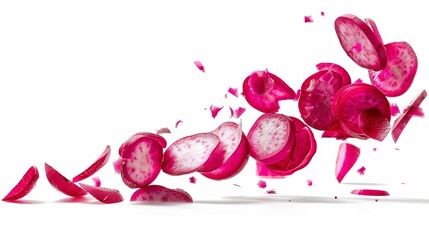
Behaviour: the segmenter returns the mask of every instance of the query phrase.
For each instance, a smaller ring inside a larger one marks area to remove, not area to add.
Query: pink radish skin
[[[109,160],[109,159],[111,152],[111,147],[108,145],[103,152],[96,160],[96,161],[92,164],[86,169],[82,172],[76,176],[72,178],[72,182],[78,182],[87,178],[91,176],[105,166]]]
[[[328,62],[323,62],[316,64],[316,68],[320,71],[325,70],[330,70],[337,73],[341,76],[342,80],[342,84],[340,85],[344,86],[350,84],[351,84],[351,78],[347,70],[346,70],[341,66],[337,64]]]
[[[414,78],[417,72],[418,64],[418,60],[416,54],[410,45],[406,42],[393,42],[385,45],[387,56],[387,65],[382,70],[376,71],[369,70],[369,77],[372,84],[388,97],[395,97],[405,94],[411,86],[414,80]]]
[[[342,47],[348,56],[359,66],[371,70],[378,71],[384,68],[387,63],[387,54],[384,45],[368,25],[358,17],[351,14],[346,14],[337,18],[334,23],[336,33]]]
[[[157,140],[150,137],[141,137],[129,146],[123,151],[123,157],[121,161],[121,176],[123,181],[128,187],[132,188],[136,188],[146,186],[153,182],[157,177],[161,171],[163,156],[163,149]]]
[[[93,186],[87,184],[81,183],[78,184],[84,189],[91,195],[99,201],[103,203],[109,204],[110,203],[118,203],[123,201],[123,197],[119,191],[115,189]]]
[[[181,189],[172,189],[159,185],[150,185],[145,187],[137,189],[132,195],[130,199],[131,202],[154,203],[192,203],[193,201],[192,197],[185,191]]]
[[[167,144],[167,142],[165,138],[158,134],[156,134],[148,132],[139,132],[137,133],[136,133],[130,137],[123,143],[121,145],[118,151],[120,156],[123,156],[123,153],[127,147],[131,145],[138,140],[143,137],[147,137],[151,138],[155,140],[160,144],[162,148],[166,148]]]
[[[217,128],[212,132],[218,136],[220,140],[220,146],[222,147],[224,155],[222,156],[223,160],[222,165],[212,171],[208,172],[202,172],[201,174],[206,177],[215,180],[222,180],[230,178],[238,174],[244,168],[248,161],[249,157],[249,148],[248,144],[247,139],[242,130],[241,125],[233,122],[224,122]]]
[[[173,143],[165,150],[162,170],[169,175],[180,175],[192,173],[197,171],[204,172],[212,171],[221,165],[223,161],[222,154],[220,150],[220,138],[214,133],[207,132],[205,133],[199,133],[183,137]]]
[[[2,200],[5,201],[15,201],[20,199],[24,197],[33,190],[39,178],[39,172],[36,166],[31,166],[20,180],[15,186]]]
[[[266,70],[264,71],[256,71],[252,72],[249,76],[247,76],[243,83],[243,95],[248,103],[255,109],[265,113],[277,112],[280,108],[279,101],[283,100],[294,99],[296,98],[296,94],[294,90],[287,85],[282,79]]]
[[[387,196],[391,195],[387,192],[389,191],[374,189],[355,189],[351,191],[351,193],[357,195],[374,196]]]
[[[427,94],[426,90],[423,90],[410,104],[404,112],[396,118],[393,124],[391,134],[394,142],[396,143],[398,140],[399,136],[400,136],[410,120],[414,116],[414,112],[416,112],[423,101],[427,96]]]
[[[344,178],[350,170],[355,164],[360,154],[360,149],[354,145],[349,143],[344,143],[344,142],[340,144],[336,162],[336,172],[335,170],[337,180],[340,184],[342,182]]]
[[[374,33],[375,37],[376,36],[380,43],[384,44],[381,36],[379,32],[378,28],[376,24],[373,20],[369,18],[365,18],[364,20],[370,27]]]
[[[271,164],[279,161],[287,157],[290,153],[295,143],[295,126],[291,118],[283,114],[277,113],[264,113],[254,122],[247,135],[250,148],[250,156],[256,160],[264,164]]]
[[[69,196],[74,197],[81,197],[87,194],[87,191],[77,185],[68,179],[60,173],[55,169],[46,163],[45,164],[45,171],[48,182],[56,189],[61,192]]]

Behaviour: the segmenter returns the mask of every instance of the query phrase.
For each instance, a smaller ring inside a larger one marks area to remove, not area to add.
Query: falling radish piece
[[[72,178],[72,182],[78,182],[87,178],[91,176],[101,169],[101,168],[105,166],[109,160],[109,159],[111,152],[111,147],[108,145],[103,152],[96,160],[96,161],[92,163],[89,167],[79,174]]]
[[[267,184],[264,180],[259,180],[257,184],[259,188],[263,188],[262,189],[266,188]]]
[[[203,65],[200,61],[196,60],[195,62],[194,60],[194,64],[198,67],[197,68],[203,72],[205,72],[205,69]]]
[[[351,191],[351,193],[357,195],[374,196],[389,196],[390,194],[389,195],[388,191],[376,189],[355,189]]]
[[[5,201],[15,201],[20,199],[24,197],[31,192],[34,188],[39,178],[39,172],[36,166],[31,166],[26,172],[17,184],[12,189],[2,200]]]
[[[115,189],[113,189],[102,187],[92,186],[87,184],[81,183],[78,184],[84,189],[91,195],[99,201],[103,203],[109,204],[110,203],[118,203],[123,201],[123,197],[119,191]]]
[[[359,157],[360,153],[360,148],[359,148],[352,144],[344,142],[340,144],[337,156],[336,165],[336,169],[335,171],[337,180],[340,184],[342,182],[344,178],[350,170],[355,164]]]
[[[190,194],[185,191],[181,189],[172,189],[159,185],[148,185],[150,186],[143,187],[136,190],[132,195],[130,199],[131,202],[152,203],[192,203],[193,200]]]
[[[211,105],[210,108],[212,118],[216,118],[216,117],[218,114],[223,108],[223,106],[219,107],[214,105]]]
[[[99,177],[95,176],[96,177],[92,177],[93,183],[94,181],[94,186],[99,187],[101,186],[101,182]]]
[[[45,163],[45,170],[46,176],[48,181],[51,185],[53,187],[59,191],[71,197],[81,197],[87,194],[87,191],[80,187],[64,176],[51,166],[49,164]]]

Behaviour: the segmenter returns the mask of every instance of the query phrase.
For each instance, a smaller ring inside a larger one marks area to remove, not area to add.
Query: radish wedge
[[[30,192],[32,191],[36,184],[39,178],[39,172],[36,166],[31,166],[26,172],[20,180],[15,186],[2,200],[5,201],[15,201],[25,196]]]
[[[130,199],[131,202],[157,203],[192,203],[193,201],[192,197],[185,191],[181,189],[172,189],[159,185],[150,185],[145,187],[137,189],[132,195]]]
[[[387,57],[386,50],[383,44],[377,36],[367,24],[359,18],[351,14],[346,14],[337,18],[334,23],[336,33],[342,47],[348,56],[359,66],[371,70],[378,71],[384,68],[387,63]]]
[[[243,83],[243,95],[248,103],[255,109],[265,113],[273,112],[277,112],[280,108],[279,101],[282,100],[295,99],[297,93],[290,87],[279,77],[265,70],[266,71],[253,71],[250,75],[246,77]]]
[[[379,141],[383,141],[388,134],[391,128],[390,126],[390,122],[385,116],[385,115],[376,108],[371,108],[362,111],[359,115],[358,119],[358,123],[363,133],[367,136],[371,138]]]
[[[222,157],[223,159],[222,165],[212,171],[208,172],[201,172],[202,175],[208,178],[215,180],[222,180],[230,178],[238,174],[244,168],[248,161],[249,157],[249,147],[247,139],[242,130],[241,124],[239,124],[232,122],[225,122],[220,125],[214,130],[212,132],[218,136],[220,140],[220,145],[222,149],[223,155]]]
[[[389,191],[374,189],[355,189],[351,191],[351,193],[357,195],[374,196],[387,196],[391,195],[387,192]]]
[[[335,170],[337,180],[340,184],[346,175],[355,164],[360,154],[360,149],[354,145],[349,143],[341,143],[339,147],[339,149],[336,162],[336,172]]]
[[[125,149],[122,154],[121,167],[121,176],[123,181],[128,187],[132,188],[136,188],[146,186],[153,182],[157,177],[161,171],[163,156],[163,149],[157,140],[150,137],[141,137],[134,142]]]
[[[290,153],[295,143],[295,125],[291,118],[283,114],[277,113],[264,113],[254,122],[247,135],[250,147],[250,156],[255,159],[255,160],[265,164],[271,164],[279,161],[287,157]]]
[[[212,171],[221,165],[223,161],[221,152],[218,147],[220,142],[219,136],[213,133],[208,132],[206,133],[199,133],[183,137],[173,143],[165,150],[162,170],[166,173],[172,175],[181,175],[199,171]]]
[[[136,133],[130,137],[123,143],[120,146],[118,151],[120,156],[123,156],[123,153],[127,147],[131,145],[143,137],[148,137],[153,139],[157,141],[162,147],[163,148],[165,148],[167,145],[166,139],[162,136],[161,135],[148,132],[139,132],[137,133]]]
[[[393,124],[391,134],[395,143],[397,142],[399,137],[408,123],[414,115],[414,114],[419,108],[419,107],[425,98],[426,98],[427,94],[426,90],[423,90],[410,104],[403,113],[396,118]]]
[[[418,60],[416,54],[410,45],[406,42],[393,42],[385,45],[387,53],[387,63],[386,67],[378,71],[368,70],[371,84],[378,88],[383,93],[388,97],[396,97],[401,95],[408,91],[414,80],[418,66]]]
[[[106,165],[109,160],[109,159],[111,152],[111,147],[108,145],[103,152],[96,160],[93,164],[92,164],[86,169],[82,172],[76,176],[72,178],[72,182],[78,182],[87,178],[91,176],[99,170]]]
[[[116,203],[121,202],[123,201],[123,197],[119,191],[115,189],[93,186],[87,184],[81,183],[78,184],[84,189],[91,195],[99,201],[105,203]]]
[[[74,197],[81,197],[87,194],[87,191],[77,185],[68,179],[60,173],[55,169],[46,163],[45,164],[45,171],[48,182],[56,189],[61,192],[69,196]]]

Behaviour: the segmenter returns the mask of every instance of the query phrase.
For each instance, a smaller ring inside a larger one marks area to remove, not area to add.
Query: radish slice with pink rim
[[[48,182],[57,190],[69,196],[74,197],[81,197],[87,194],[87,191],[80,187],[64,176],[51,166],[49,164],[45,163],[45,171]]]
[[[143,187],[136,190],[131,196],[130,200],[131,202],[152,203],[192,203],[193,200],[190,194],[185,191],[181,189],[172,189],[159,185],[148,185],[150,186]]]
[[[123,156],[123,153],[127,147],[131,145],[143,137],[147,137],[151,138],[155,140],[160,144],[162,148],[166,148],[167,144],[167,143],[166,139],[162,136],[158,134],[156,134],[149,132],[139,132],[134,134],[130,137],[124,142],[120,146],[118,151],[120,156]]]
[[[264,113],[254,122],[247,135],[250,148],[250,156],[256,160],[264,164],[271,164],[280,161],[288,156],[292,150],[295,143],[295,125],[291,118],[283,114],[277,113]]]
[[[36,166],[31,166],[26,172],[20,180],[15,186],[2,200],[5,201],[15,201],[20,199],[24,197],[33,190],[39,178],[39,172]]]
[[[356,16],[351,14],[345,14],[337,18],[334,23],[336,33],[342,47],[348,56],[358,65],[364,68],[377,71],[383,69],[387,63],[387,57],[384,45],[372,30],[366,23]]]
[[[72,182],[78,182],[87,178],[91,176],[101,169],[101,168],[105,166],[109,160],[109,159],[111,152],[111,147],[108,145],[103,152],[96,160],[96,161],[89,166],[89,167],[79,174],[72,178]]]
[[[87,184],[81,183],[78,184],[84,189],[91,195],[99,201],[103,203],[109,204],[110,203],[118,203],[123,201],[123,197],[119,191],[115,189],[107,188],[103,187],[93,186]]]
[[[389,195],[388,191],[376,189],[355,189],[351,191],[351,193],[356,195],[373,196],[389,196],[390,194]]]
[[[406,42],[393,42],[385,45],[387,56],[387,65],[382,69],[378,71],[369,70],[369,77],[372,84],[388,97],[396,97],[404,94],[411,86],[417,73],[418,61],[416,54],[411,46]]]
[[[419,107],[423,101],[427,96],[427,94],[426,90],[423,90],[409,105],[403,113],[396,118],[393,124],[391,133],[393,140],[395,143],[397,142],[399,137],[411,119],[414,115],[414,114],[419,108]]]
[[[360,153],[360,148],[359,148],[352,144],[348,143],[341,143],[339,147],[338,153],[337,156],[335,174],[336,172],[336,178],[339,183],[341,183],[346,175],[355,164],[359,157]]]

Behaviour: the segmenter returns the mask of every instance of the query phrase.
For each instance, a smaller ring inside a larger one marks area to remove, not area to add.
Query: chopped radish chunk
[[[343,179],[350,170],[353,167],[357,160],[360,154],[360,149],[354,145],[349,143],[341,143],[339,147],[339,149],[336,162],[336,171],[335,171],[338,182],[341,183]]]
[[[399,137],[408,123],[414,115],[414,113],[419,107],[425,98],[426,98],[427,94],[426,90],[423,90],[409,105],[406,109],[401,115],[396,118],[393,124],[391,134],[393,138],[393,141],[396,143]]]
[[[313,22],[313,19],[311,15],[307,15],[309,16],[304,16],[304,21],[305,23],[309,23]]]
[[[132,195],[130,199],[131,202],[155,203],[192,203],[193,201],[192,197],[185,191],[181,189],[172,189],[159,185],[150,185],[145,187],[137,189]]]
[[[205,72],[205,69],[202,63],[201,62],[196,60],[195,62],[194,60],[194,64],[198,67],[197,68],[203,72]]]
[[[374,196],[387,196],[391,195],[386,191],[384,190],[372,189],[355,189],[351,191],[351,193],[357,195]]]
[[[82,183],[78,184],[84,189],[91,195],[99,201],[105,203],[115,203],[122,202],[123,198],[121,194],[118,190],[114,189],[107,188],[94,186]]]
[[[189,179],[190,183],[195,184],[196,182],[196,178],[193,176],[192,175]]]
[[[366,168],[363,166],[357,170],[357,173],[360,175],[364,175],[365,173]]]
[[[283,114],[275,113],[263,113],[254,123],[247,135],[250,147],[250,156],[254,158],[255,160],[265,164],[271,164],[279,161],[287,157],[290,153],[295,143],[295,125],[291,118]]]
[[[211,114],[213,118],[216,118],[217,114],[218,116],[219,111],[223,109],[223,106],[220,107],[212,105],[210,107]]]
[[[351,14],[345,14],[337,18],[334,23],[337,36],[343,49],[350,58],[359,66],[371,70],[378,71],[384,68],[387,63],[387,57],[386,50],[383,44],[368,25],[358,17]]]
[[[259,180],[257,185],[261,188],[266,188],[267,185],[265,181],[261,180]]]
[[[79,197],[83,196],[87,194],[87,191],[77,185],[68,179],[60,173],[55,169],[46,163],[45,164],[45,171],[48,182],[50,183],[52,187],[65,194],[72,197]]]
[[[229,93],[236,97],[239,97],[238,90],[237,88],[231,88],[231,86],[228,90]]]
[[[314,185],[313,184],[313,181],[310,179],[307,180],[307,185],[310,186]]]
[[[12,189],[2,200],[5,201],[15,201],[22,198],[27,195],[27,194],[33,190],[39,178],[39,172],[36,166],[31,166],[26,172],[17,184]]]
[[[111,152],[111,147],[108,145],[103,152],[96,160],[96,161],[92,163],[89,167],[79,174],[72,178],[72,182],[78,182],[87,178],[91,176],[105,166],[109,160],[109,159]]]
[[[246,108],[240,107],[239,107],[235,110],[234,111],[234,115],[236,118],[240,118],[242,114],[246,111]]]
[[[368,70],[371,83],[387,96],[390,97],[396,97],[402,95],[409,89],[413,82],[418,68],[418,60],[416,54],[410,45],[406,42],[394,42],[384,45],[387,53],[387,65],[382,69],[378,71]]]

